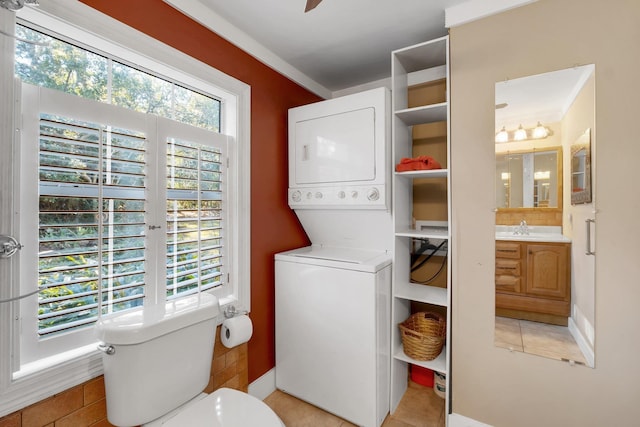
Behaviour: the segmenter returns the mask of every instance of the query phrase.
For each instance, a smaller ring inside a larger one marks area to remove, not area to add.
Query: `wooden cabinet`
[[[570,295],[569,258],[569,244],[561,244],[557,245],[545,244],[526,244],[527,250],[527,269],[526,294],[553,298],[564,299]]]
[[[496,315],[552,323],[566,326],[570,312],[571,293],[570,266],[570,243],[537,242],[519,241],[496,241],[496,266],[495,273],[496,295]]]

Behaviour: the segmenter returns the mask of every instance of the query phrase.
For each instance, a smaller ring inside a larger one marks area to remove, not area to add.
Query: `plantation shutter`
[[[37,296],[21,299],[21,361],[26,364],[95,342],[92,326],[99,316],[139,306],[163,305],[166,299],[206,290],[222,298],[231,293],[225,266],[227,214],[227,136],[167,119],[77,97],[50,89],[23,84],[23,127],[20,139],[20,239],[25,246],[20,255],[21,293],[38,291]]]
[[[99,313],[103,314],[141,305],[144,296],[145,274],[145,202],[147,141],[144,134],[101,124],[81,122],[68,118],[42,113],[40,117],[39,156],[39,223],[38,284],[40,291],[38,298],[38,335],[43,336],[95,322]]]
[[[223,231],[227,215],[226,202],[226,192],[227,184],[225,179],[228,137],[188,126],[165,119],[160,119],[158,139],[165,144],[165,167],[166,229],[166,294],[168,298],[200,291],[218,288],[218,295],[224,296],[223,288],[228,287],[224,257],[225,236]]]

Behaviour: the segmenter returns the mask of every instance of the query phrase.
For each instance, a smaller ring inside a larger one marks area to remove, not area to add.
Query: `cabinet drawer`
[[[520,292],[521,288],[521,278],[516,276],[508,275],[497,275],[496,273],[495,279],[496,291],[511,292]]]
[[[502,275],[521,276],[521,260],[506,259],[502,259],[498,258],[496,260],[495,272],[496,276],[498,275]]]
[[[500,241],[496,241],[496,258],[504,258],[519,259],[521,256],[521,247],[520,243],[512,242]]]

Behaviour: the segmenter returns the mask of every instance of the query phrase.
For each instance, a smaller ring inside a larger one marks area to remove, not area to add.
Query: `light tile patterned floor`
[[[586,360],[567,327],[552,325],[536,322],[500,317],[496,317],[495,330],[495,345],[515,351],[519,351],[560,360],[564,359],[586,364]]]
[[[444,400],[436,395],[433,390],[410,381],[409,386],[396,411],[393,415],[388,415],[384,422],[382,427],[444,427]],[[355,427],[353,424],[278,390],[275,391],[264,400],[278,415],[287,427]]]

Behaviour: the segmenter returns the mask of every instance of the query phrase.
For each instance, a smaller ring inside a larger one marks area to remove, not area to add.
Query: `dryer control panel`
[[[346,185],[344,186],[318,187],[312,188],[290,188],[288,192],[288,202],[292,209],[317,208],[326,207],[331,209],[352,208],[355,206],[362,209],[377,209],[386,207],[386,190],[384,185]]]

